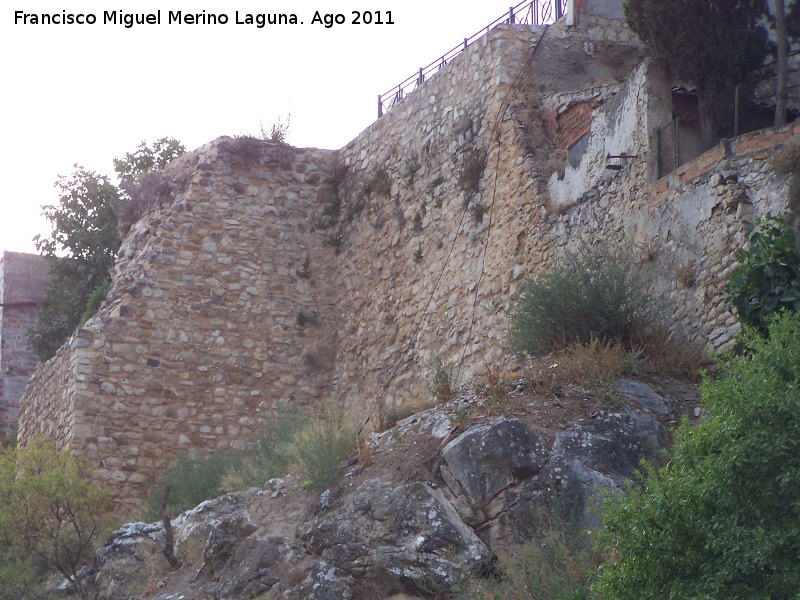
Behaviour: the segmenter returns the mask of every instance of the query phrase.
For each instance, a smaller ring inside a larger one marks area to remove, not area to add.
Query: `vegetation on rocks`
[[[525,279],[512,299],[509,314],[508,341],[511,350],[532,355],[545,354],[574,342],[587,344],[597,339],[607,342],[612,341],[630,347],[637,336],[642,334],[657,318],[657,307],[650,294],[646,279],[636,268],[633,258],[623,250],[612,248],[584,248],[576,253],[567,255],[563,261],[546,274]]]
[[[85,466],[67,450],[58,451],[51,440],[36,439],[27,448],[11,447],[0,451],[0,582],[0,599],[33,598],[43,588],[50,571],[56,571],[66,578],[69,588],[82,598],[88,597],[85,584],[78,575],[79,570],[92,558],[95,544],[104,532],[105,493],[100,489]]]
[[[340,417],[330,414],[322,414],[315,418],[304,416],[300,411],[287,409],[281,412],[270,427],[260,431],[252,445],[247,451],[216,450],[205,458],[195,451],[183,454],[152,490],[146,500],[145,518],[156,520],[160,516],[159,506],[167,485],[171,486],[167,512],[172,515],[194,508],[203,501],[230,492],[245,490],[251,487],[263,487],[266,481],[294,472],[299,474],[305,486],[312,489],[320,489],[332,483],[339,475],[341,462],[351,455],[356,445],[356,429]]]
[[[603,568],[595,590],[602,598],[615,599],[667,598],[794,599],[800,586],[800,396],[800,316],[796,313],[783,313],[768,320],[768,340],[755,329],[747,328],[742,338],[746,353],[722,362],[718,379],[706,381],[703,388],[704,419],[695,427],[685,423],[677,430],[675,446],[665,467],[647,465],[642,488],[631,488],[629,497],[612,503],[606,513],[603,540],[615,561]]]
[[[730,304],[735,308],[741,323],[755,328],[763,334],[767,334],[769,317],[782,310],[796,311],[800,306],[800,255],[797,232],[781,217],[769,215],[757,220],[756,225],[748,237],[748,246],[737,251],[735,257],[739,266],[732,273],[726,289]]]

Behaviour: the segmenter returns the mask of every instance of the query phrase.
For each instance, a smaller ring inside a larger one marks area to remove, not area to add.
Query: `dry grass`
[[[700,380],[702,369],[708,368],[714,363],[707,352],[697,343],[690,343],[671,335],[665,325],[652,328],[641,334],[634,342],[640,354],[646,358],[650,366],[657,374],[696,382]]]
[[[692,264],[686,264],[676,269],[675,276],[678,286],[684,289],[692,288],[695,284],[696,280],[696,272]]]
[[[590,535],[583,529],[574,525],[570,526],[562,520],[547,513],[545,508],[531,518],[536,531],[534,540],[516,548],[513,555],[501,556],[498,564],[499,578],[484,581],[472,580],[466,598],[485,600],[556,600],[589,598],[589,586],[592,575],[603,561],[601,553],[594,548]]]
[[[573,343],[563,350],[544,357],[529,358],[524,370],[527,389],[535,393],[545,395],[554,394],[562,385],[575,385],[583,388],[602,398],[608,399],[612,398],[611,387],[616,379],[630,372],[635,363],[636,355],[627,352],[622,345],[610,341],[606,342],[595,339],[587,344]]]
[[[495,364],[490,364],[484,360],[484,368],[477,385],[477,393],[484,398],[487,406],[491,407],[505,405],[508,401],[508,395],[509,383],[518,379],[518,374],[504,369]]]
[[[205,529],[198,526],[191,529],[186,536],[176,541],[176,555],[182,563],[189,565],[193,564],[199,557],[201,557],[206,546]]]
[[[373,464],[374,462],[372,451],[372,446],[368,443],[366,435],[362,433],[357,437],[357,453],[358,463],[361,468],[365,468]]]
[[[394,427],[400,421],[415,414],[433,407],[437,403],[426,397],[418,400],[404,403],[400,405],[392,404],[387,405],[384,400],[377,405],[377,431],[385,431]]]

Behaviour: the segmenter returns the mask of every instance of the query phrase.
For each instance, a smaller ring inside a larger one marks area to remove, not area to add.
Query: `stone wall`
[[[377,418],[382,407],[427,401],[433,355],[438,354],[458,384],[502,357],[506,307],[521,277],[542,272],[580,245],[622,244],[636,251],[665,306],[665,317],[675,333],[717,348],[729,343],[736,324],[720,293],[736,251],[756,214],[783,211],[786,177],[774,177],[762,145],[740,154],[721,156],[698,177],[655,182],[654,130],[671,117],[670,83],[659,63],[644,60],[630,32],[619,22],[585,15],[576,27],[499,26],[477,41],[340,151],[302,150],[249,139],[222,138],[173,163],[164,174],[172,194],[133,226],[120,251],[112,291],[98,314],[36,374],[21,406],[20,441],[37,431],[49,432],[97,465],[121,512],[138,504],[155,478],[182,450],[243,447],[282,405],[295,404],[314,410],[329,400],[364,418]],[[585,153],[569,165],[557,117],[581,103],[580,123],[591,122]]]
[[[44,297],[46,280],[49,268],[47,260],[37,255],[9,252],[4,252],[0,261],[0,438],[14,431],[17,421],[19,400],[23,394],[29,378],[40,362],[37,356],[28,343],[27,330],[37,324],[37,305]]]
[[[104,306],[35,376],[25,396],[19,425],[21,442],[37,431],[60,431],[56,436],[98,467],[102,483],[113,484],[117,510],[123,512],[139,504],[157,473],[163,471],[181,451],[194,448],[204,451],[231,446],[241,449],[281,406],[319,404],[331,394],[331,372],[336,349],[335,249],[325,243],[321,213],[330,200],[329,187],[336,152],[309,149],[301,150],[246,138],[222,138],[175,162],[165,174],[173,194],[133,227],[122,246],[112,289]]]
[[[353,218],[343,223],[343,248],[340,260],[342,311],[337,368],[338,391],[347,404],[371,408],[426,401],[433,354],[438,354],[451,371],[451,379],[462,381],[502,354],[505,309],[516,278],[547,266],[548,248],[526,238],[526,227],[538,228],[545,171],[552,168],[554,144],[546,138],[539,107],[544,98],[583,87],[597,80],[613,81],[628,75],[640,59],[639,50],[615,28],[598,29],[598,21],[587,18],[580,27],[529,28],[501,26],[485,36],[342,150],[342,163],[349,168],[345,207],[360,207]],[[385,193],[360,194],[377,173],[386,173],[391,184]]]

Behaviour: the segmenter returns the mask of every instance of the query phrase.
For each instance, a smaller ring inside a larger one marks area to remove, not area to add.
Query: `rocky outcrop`
[[[160,552],[164,542],[164,525],[137,523],[120,528],[100,551],[86,575],[101,598],[149,598],[161,600],[202,598],[231,599],[243,597],[337,599],[389,598],[396,594],[424,594],[449,589],[467,575],[491,572],[497,552],[510,544],[535,538],[544,512],[556,510],[571,519],[596,520],[595,508],[600,498],[619,492],[643,459],[653,460],[670,439],[664,426],[653,415],[628,406],[595,412],[552,436],[521,417],[489,417],[461,430],[455,416],[470,403],[463,398],[410,417],[388,432],[370,437],[377,464],[350,472],[341,484],[320,494],[306,490],[292,477],[269,481],[264,489],[255,489],[206,502],[173,520],[176,553],[184,565],[172,572]],[[402,464],[413,462],[432,465],[431,470],[410,481],[407,472],[393,477],[388,463]]]

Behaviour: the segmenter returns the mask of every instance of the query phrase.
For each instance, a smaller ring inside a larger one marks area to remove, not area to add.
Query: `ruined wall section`
[[[738,328],[738,319],[727,309],[724,288],[735,265],[734,252],[743,245],[755,218],[769,213],[782,214],[787,211],[787,177],[775,175],[769,160],[779,145],[799,140],[800,127],[791,125],[747,135],[722,143],[654,184],[655,158],[653,132],[670,118],[669,83],[658,63],[648,61],[637,70],[620,90],[593,110],[589,146],[579,165],[566,167],[563,173],[553,174],[548,182],[551,209],[543,225],[525,236],[542,247],[557,249],[556,256],[585,244],[614,244],[629,249],[651,281],[655,298],[663,307],[664,320],[674,334],[714,350],[729,347]],[[630,158],[612,158],[623,154]]]
[[[64,440],[96,466],[102,483],[111,485],[119,513],[140,503],[157,474],[167,468],[180,452],[193,448],[205,451],[223,447],[243,448],[282,406],[321,403],[331,388],[332,365],[336,350],[334,252],[317,229],[336,153],[311,149],[300,150],[247,138],[221,138],[172,164],[165,174],[173,195],[134,226],[121,250],[112,290],[104,306],[38,375],[37,383],[29,388],[20,422],[20,440],[24,442],[32,432],[62,421],[61,414],[72,414],[73,422],[66,421]]]

